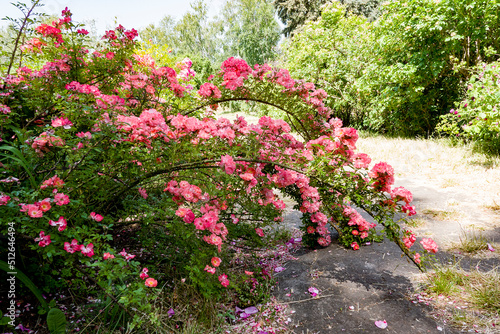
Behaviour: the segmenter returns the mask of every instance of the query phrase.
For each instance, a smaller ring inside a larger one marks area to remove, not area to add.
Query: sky
[[[50,14],[55,14],[59,17],[63,8],[68,7],[73,14],[73,21],[84,23],[94,19],[96,28],[99,33],[115,27],[115,16],[118,23],[129,29],[134,28],[138,30],[152,23],[158,23],[164,16],[170,15],[179,20],[190,8],[191,0],[41,0],[46,5],[38,10]],[[7,16],[14,18],[22,17],[22,13],[17,8],[9,3],[18,1],[0,0],[0,18]],[[205,0],[209,8],[209,14],[211,17],[217,14],[225,1],[226,0]],[[5,26],[7,21],[0,21],[0,26]],[[29,0],[22,1],[29,4]]]

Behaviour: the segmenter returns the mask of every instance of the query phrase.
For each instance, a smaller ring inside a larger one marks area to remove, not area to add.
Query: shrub
[[[85,30],[72,22],[70,10],[64,9],[61,19],[37,27],[39,48],[33,55],[41,65],[37,68],[19,67],[16,75],[3,78],[0,86],[2,155],[0,191],[1,232],[7,233],[10,221],[16,226],[17,246],[21,256],[28,256],[44,275],[87,293],[98,287],[106,297],[119,305],[136,327],[147,319],[158,322],[151,304],[167,286],[168,275],[180,275],[206,296],[216,297],[239,280],[227,271],[231,257],[227,243],[243,240],[249,244],[262,244],[269,226],[280,222],[285,204],[274,191],[280,189],[296,198],[301,211],[305,213],[309,241],[325,246],[332,242],[326,225],[330,224],[340,232],[342,243],[357,250],[376,226],[364,220],[352,206],[356,205],[372,214],[390,239],[395,241],[409,257],[411,244],[399,239],[406,235],[393,220],[394,212],[414,213],[409,192],[401,188],[392,189],[394,170],[388,165],[380,162],[368,171],[369,156],[355,152],[357,136],[356,129],[343,127],[324,104],[326,93],[308,82],[292,79],[287,70],[256,65],[253,69],[241,59],[229,58],[197,91],[189,84],[193,77],[191,60],[185,59],[171,67],[158,67],[151,55],[134,53],[136,31],[121,27],[107,31],[95,49],[89,49]],[[218,105],[232,101],[252,101],[273,106],[283,111],[288,121],[263,116],[257,124],[250,125],[241,117],[234,121],[213,117]],[[291,132],[292,128],[304,139],[299,141]]]
[[[287,49],[286,62],[294,74],[313,81],[318,87],[326,90],[330,97],[327,103],[342,120],[379,132],[405,136],[426,135],[433,133],[440,116],[449,111],[455,102],[464,96],[463,86],[470,76],[471,69],[479,63],[494,61],[493,54],[499,50],[500,31],[498,25],[500,1],[474,0],[461,1],[447,0],[438,1],[428,0],[396,0],[386,2],[380,7],[381,17],[370,23],[351,14],[343,14],[344,7],[334,3],[325,8],[320,19],[305,25],[302,31],[295,36]]]
[[[447,134],[453,136],[454,140],[465,142],[474,141],[477,148],[491,154],[500,154],[500,62],[496,61],[489,64],[481,64],[476,67],[473,75],[467,83],[467,91],[464,100],[457,104],[455,108],[450,110],[449,114],[442,116],[438,129]]]

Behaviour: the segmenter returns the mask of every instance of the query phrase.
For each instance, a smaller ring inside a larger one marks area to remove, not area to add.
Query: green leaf
[[[61,310],[56,308],[53,308],[49,310],[47,317],[47,324],[51,334],[62,334],[66,333],[66,326],[67,322],[66,318],[64,314]]]
[[[29,288],[39,301],[44,309],[48,309],[47,303],[43,297],[41,292],[31,280],[22,272],[18,269],[14,267],[15,268],[10,268],[7,262],[0,260],[0,270],[2,270],[8,273],[13,273],[15,274],[11,274],[14,276],[22,282],[23,282],[25,286]]]

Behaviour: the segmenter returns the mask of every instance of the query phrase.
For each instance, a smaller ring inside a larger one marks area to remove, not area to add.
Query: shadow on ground
[[[396,245],[386,242],[364,247],[355,252],[347,250],[335,244],[323,249],[297,254],[298,260],[288,263],[285,270],[277,275],[279,281],[278,298],[289,305],[290,309],[295,311],[292,318],[295,333],[407,333],[459,333],[425,315],[431,308],[420,303],[413,303],[408,297],[414,289],[410,277],[419,273],[418,269],[404,258],[400,257],[401,252]],[[376,320],[386,320],[389,326],[384,330],[375,326]],[[320,296],[313,298],[308,291],[311,286],[320,290]],[[437,330],[438,326],[442,327],[442,331]]]
[[[357,251],[348,250],[335,243],[326,248],[317,250],[302,250],[296,256],[298,260],[287,263],[286,270],[276,275],[279,283],[276,293],[279,300],[287,304],[293,312],[292,320],[294,332],[298,334],[307,333],[403,333],[407,334],[420,333],[462,333],[433,318],[430,314],[432,308],[424,303],[409,300],[414,291],[416,278],[420,271],[402,255],[401,250],[392,242],[386,241],[362,247]],[[487,271],[498,267],[500,262],[498,257],[484,258],[465,256],[455,252],[439,251],[436,259],[439,264],[459,264],[462,269]],[[301,213],[297,211],[289,211],[285,218],[289,228],[300,226]],[[389,326],[385,329],[379,329],[374,325],[377,320],[386,320]],[[319,296],[313,298],[308,290],[311,286],[320,290]],[[434,233],[446,232],[445,226],[439,226]],[[487,231],[493,235],[498,235],[498,228]],[[431,226],[441,222],[430,222]],[[363,213],[364,218],[369,218]]]

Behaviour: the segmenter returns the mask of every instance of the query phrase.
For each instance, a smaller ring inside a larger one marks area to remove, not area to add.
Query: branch
[[[6,76],[9,76],[12,67],[14,62],[15,55],[17,51],[18,45],[24,30],[28,22],[28,19],[34,9],[37,7],[40,0],[35,0],[37,1],[34,1],[32,6],[29,10],[25,15],[23,22],[19,30],[19,32],[16,38],[13,51],[11,57],[7,71]]]

